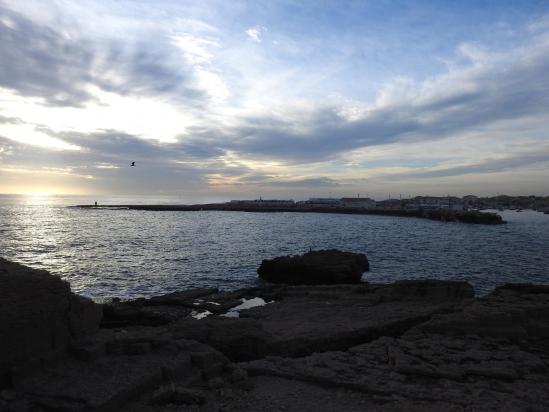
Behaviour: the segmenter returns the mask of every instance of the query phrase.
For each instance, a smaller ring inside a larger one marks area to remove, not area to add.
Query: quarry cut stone
[[[369,263],[365,254],[345,252],[333,249],[329,250],[312,251],[302,255],[277,257],[273,259],[269,259],[263,260],[258,270],[259,277],[273,283],[298,284],[328,284],[359,283],[363,273],[369,270]]]

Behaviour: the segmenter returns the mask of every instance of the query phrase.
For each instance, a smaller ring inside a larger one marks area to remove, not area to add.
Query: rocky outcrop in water
[[[36,370],[13,375],[11,388],[0,391],[0,411],[153,411],[334,411],[456,411],[549,410],[549,286],[507,285],[482,298],[474,298],[471,286],[464,282],[422,280],[382,284],[301,285],[273,285],[227,292],[210,289],[185,291],[149,299],[139,299],[127,302],[115,300],[105,306],[101,330],[71,342],[65,354],[42,364]],[[264,305],[240,311],[239,317],[226,317],[229,308],[260,297]],[[49,299],[56,300],[59,295],[48,292]]]
[[[258,270],[259,277],[272,283],[299,284],[333,284],[356,283],[360,282],[363,273],[369,270],[369,263],[365,254],[344,252],[332,249],[330,250],[311,251],[302,255],[277,257],[273,259],[269,259],[263,260]]]

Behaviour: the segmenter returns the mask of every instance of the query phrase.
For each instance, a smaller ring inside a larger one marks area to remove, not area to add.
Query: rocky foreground
[[[389,284],[306,285],[278,285],[224,292],[213,289],[190,290],[152,298],[123,302],[115,300],[101,306],[71,293],[67,284],[51,275],[0,259],[0,411],[412,411],[549,411],[549,286],[505,285],[484,298],[474,298],[472,286],[464,282],[430,281],[406,281]],[[247,307],[265,302],[264,306]]]

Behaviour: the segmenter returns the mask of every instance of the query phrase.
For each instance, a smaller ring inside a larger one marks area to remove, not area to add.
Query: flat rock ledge
[[[275,257],[277,258],[263,260],[257,272],[260,278],[272,283],[299,284],[332,284],[359,283],[364,272],[369,271],[369,263],[366,255],[361,253],[344,252],[334,249],[329,250],[311,251],[302,255]]]
[[[424,280],[396,282],[392,284],[274,285],[227,292],[209,288],[183,291],[153,298],[122,301],[115,299],[103,305],[88,304],[103,316],[68,339],[65,351],[42,359],[34,369],[19,368],[22,358],[6,367],[4,352],[2,358],[7,378],[0,387],[0,408],[1,412],[98,411],[335,411],[549,411],[549,287],[536,285],[505,285],[483,298],[474,298],[472,286],[464,282]],[[13,297],[22,291],[4,280],[27,271],[51,286],[41,288],[43,297],[55,302],[66,294],[50,294],[55,285],[64,285],[58,278],[1,260],[1,312],[6,312],[6,296]],[[9,333],[19,336],[37,323],[11,322],[6,330],[10,317],[2,318],[2,337]],[[239,317],[225,317],[230,309],[254,298],[262,298],[267,304],[240,311]],[[38,316],[28,311],[35,304],[28,300],[9,316],[15,319]],[[10,351],[17,342],[1,340],[3,351]],[[68,325],[77,318],[66,315],[59,325]]]

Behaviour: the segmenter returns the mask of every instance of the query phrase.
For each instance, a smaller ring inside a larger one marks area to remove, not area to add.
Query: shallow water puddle
[[[254,297],[256,298],[248,299],[242,298],[241,301],[242,303],[232,308],[227,312],[221,316],[234,318],[238,318],[240,310],[245,310],[250,309],[254,307],[263,306],[270,303],[272,303],[275,301],[267,302],[263,299],[259,297]]]
[[[213,313],[209,311],[208,310],[200,312],[196,311],[193,310],[191,313],[191,317],[192,317],[199,320],[205,318]]]

